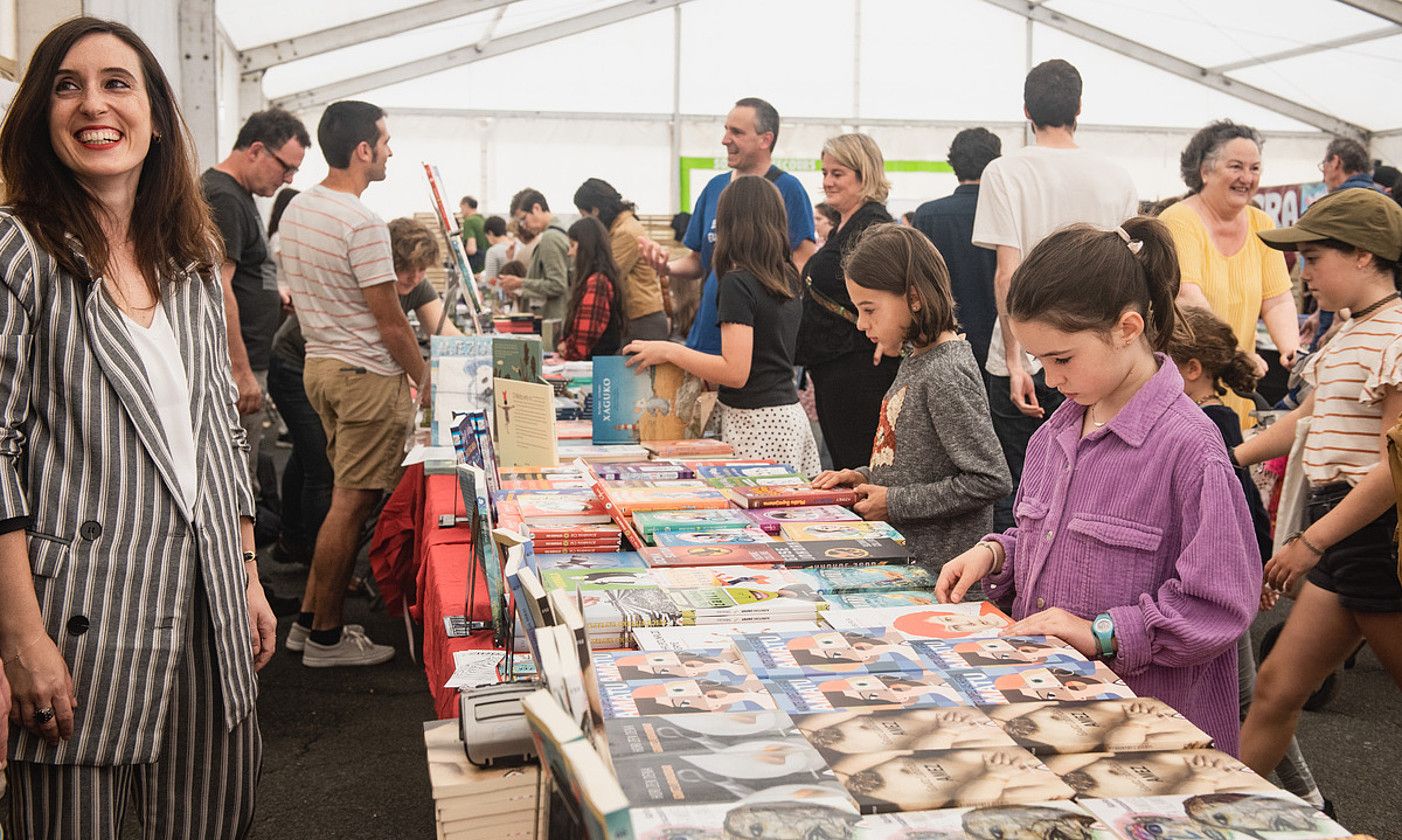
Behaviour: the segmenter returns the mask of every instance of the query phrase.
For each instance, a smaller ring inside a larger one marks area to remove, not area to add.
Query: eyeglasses
[[[294,165],[289,164],[285,161],[275,152],[264,144],[264,150],[278,163],[283,167],[283,177],[290,175],[294,175],[299,171],[299,167]]]

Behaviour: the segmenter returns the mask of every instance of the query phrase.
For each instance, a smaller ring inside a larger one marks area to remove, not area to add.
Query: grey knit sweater
[[[906,357],[885,396],[870,464],[860,469],[871,483],[888,487],[888,520],[906,536],[907,544],[920,564],[936,571],[948,560],[967,549],[992,530],[993,502],[1010,492],[1013,484],[993,426],[984,386],[969,344],[961,339],[939,344],[920,354]]]

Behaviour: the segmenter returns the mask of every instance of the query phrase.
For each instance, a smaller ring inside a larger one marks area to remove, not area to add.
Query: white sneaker
[[[290,652],[302,652],[311,632],[310,628],[303,627],[294,620],[284,644],[284,648]],[[351,629],[363,635],[364,631],[363,626],[356,624],[344,625],[347,630]]]
[[[307,639],[304,648],[303,665],[310,667],[362,666],[383,664],[394,658],[395,650],[392,646],[374,644],[363,632],[349,625],[344,627],[340,641],[334,645],[323,645]]]

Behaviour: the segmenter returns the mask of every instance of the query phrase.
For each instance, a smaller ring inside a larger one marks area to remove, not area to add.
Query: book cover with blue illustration
[[[664,441],[688,438],[689,411],[694,411],[699,393],[688,398],[686,392],[687,376],[681,369],[671,364],[657,365],[641,371],[628,367],[624,356],[600,356],[594,358],[593,392],[594,400],[592,440],[594,444],[635,444],[644,441]]]
[[[820,630],[813,632],[782,632],[743,634],[735,638],[735,647],[752,672],[762,677],[819,676],[908,671],[917,673],[927,670],[927,666],[910,643],[897,634],[859,631]]]

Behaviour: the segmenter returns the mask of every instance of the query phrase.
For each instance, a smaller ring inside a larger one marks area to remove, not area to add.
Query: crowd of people
[[[991,598],[1015,617],[1014,634],[1051,634],[1108,663],[1136,692],[1165,699],[1231,752],[1321,808],[1326,805],[1292,736],[1306,697],[1365,639],[1402,686],[1402,599],[1388,442],[1402,413],[1402,211],[1356,141],[1330,142],[1320,169],[1330,192],[1283,230],[1251,203],[1262,172],[1262,135],[1226,119],[1198,131],[1180,157],[1186,194],[1145,216],[1128,172],[1075,142],[1083,82],[1072,64],[1051,59],[1028,72],[1022,95],[1035,141],[1008,153],[986,128],[962,130],[947,150],[959,187],[895,221],[880,146],[861,132],[831,137],[821,148],[824,201],[815,207],[797,178],[773,165],[781,117],[768,101],[742,97],[723,120],[728,170],[704,186],[673,250],[646,237],[635,207],[604,179],[587,178],[571,198],[580,219],[566,226],[538,189],[520,189],[504,219],[462,199],[461,237],[472,271],[498,304],[561,321],[555,352],[572,361],[623,353],[637,369],[670,362],[718,389],[712,429],[742,457],[776,458],[812,476],[815,487],[855,487],[858,514],[897,525],[921,563],[938,572],[938,599]],[[251,821],[261,753],[255,675],[275,651],[275,619],[256,567],[257,450],[267,394],[286,423],[293,448],[281,485],[280,555],[309,563],[308,581],[283,645],[310,667],[376,665],[395,655],[342,617],[362,528],[397,480],[405,433],[430,384],[419,337],[457,331],[424,273],[442,257],[433,234],[409,218],[384,222],[361,198],[387,171],[392,141],[385,111],[365,101],[334,102],[322,114],[315,137],[330,172],[317,185],[290,189],[313,139],[296,116],[273,108],[248,118],[227,158],[196,178],[191,143],[168,79],[142,39],[122,24],[76,17],[41,41],[0,130],[0,289],[0,741],[7,742],[11,837],[113,837],[132,799],[151,836],[244,837]],[[1246,468],[1288,455],[1304,489],[1272,514]],[[1277,645],[1256,674],[1248,631],[1255,615],[1285,594],[1296,601]],[[1259,385],[1273,368],[1294,374],[1278,420],[1258,428]],[[696,289],[696,312],[681,341],[674,291]],[[1287,256],[1316,310],[1304,322]],[[266,229],[253,197],[277,195]],[[799,395],[812,393],[818,435]]]

